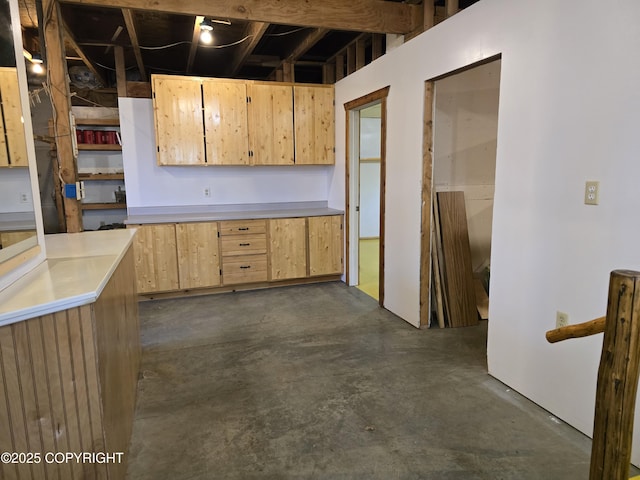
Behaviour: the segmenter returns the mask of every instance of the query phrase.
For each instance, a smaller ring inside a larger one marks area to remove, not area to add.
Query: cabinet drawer
[[[220,221],[220,236],[234,235],[255,234],[264,234],[266,231],[266,220],[239,220],[237,221]]]
[[[221,237],[221,250],[222,256],[248,255],[259,254],[266,254],[267,248],[265,234],[256,234],[254,235],[238,235],[223,237]]]
[[[231,284],[235,284],[267,281],[267,255],[247,255],[223,258],[222,265],[223,263],[223,284],[227,285]]]

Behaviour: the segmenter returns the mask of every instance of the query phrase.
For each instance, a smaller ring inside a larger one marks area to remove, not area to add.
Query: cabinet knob
[[[240,266],[240,269],[249,269],[252,267],[250,266]]]

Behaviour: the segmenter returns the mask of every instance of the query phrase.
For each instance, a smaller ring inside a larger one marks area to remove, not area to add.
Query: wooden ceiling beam
[[[191,73],[193,66],[198,45],[201,31],[200,26],[201,22],[204,20],[204,16],[197,15],[195,17],[191,43],[186,68],[186,72],[187,74]]]
[[[144,65],[142,58],[141,51],[133,18],[132,10],[127,8],[120,9],[121,10],[133,49],[139,71],[141,77],[141,81],[145,82],[147,81],[147,77]]]
[[[66,23],[61,19],[63,29],[64,39],[72,48],[82,60],[87,67],[95,76],[98,81],[104,86],[108,85],[104,78],[99,72],[94,64],[91,62],[82,49],[78,44]]]
[[[414,31],[423,24],[423,6],[379,0],[354,0],[347,2],[340,0],[326,0],[315,2],[304,0],[193,0],[188,1],[178,0],[61,0],[65,3],[69,3],[100,7],[126,8],[156,11],[186,15],[201,15],[212,17],[310,27],[377,33],[389,33],[404,34]]]
[[[293,73],[294,69],[294,65],[297,61],[301,57],[329,32],[329,30],[324,28],[316,28],[309,32],[305,37],[294,49],[289,55],[276,66],[276,71],[286,65],[285,72],[285,78],[287,68],[290,68]]]
[[[229,75],[232,76],[236,75],[237,73],[252,53],[259,42],[262,38],[269,26],[269,23],[261,22],[252,22],[248,24],[243,37],[250,37],[246,41],[241,44],[237,52],[234,54],[233,61],[229,69]]]

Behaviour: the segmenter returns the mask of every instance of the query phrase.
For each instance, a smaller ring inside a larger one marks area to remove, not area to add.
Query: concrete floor
[[[479,327],[439,330],[417,330],[378,306],[374,299],[342,282],[140,303],[143,349],[143,363],[128,469],[128,479],[368,479],[488,479],[588,479],[590,440],[489,376],[486,371],[486,321]]]

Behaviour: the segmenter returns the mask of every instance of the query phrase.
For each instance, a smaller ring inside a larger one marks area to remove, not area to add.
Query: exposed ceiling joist
[[[234,76],[240,69],[261,39],[266,31],[269,25],[268,23],[260,22],[252,22],[246,27],[245,36],[249,36],[249,40],[242,43],[240,48],[236,53],[229,69],[229,75]]]
[[[94,74],[96,78],[101,84],[106,86],[108,84],[103,77],[98,71],[97,69],[89,59],[81,48],[76,41],[73,35],[66,24],[62,22],[64,37],[65,39],[82,60],[89,70]]]
[[[330,31],[326,28],[316,28],[309,33],[296,47],[293,51],[287,58],[287,60],[294,62],[304,55],[310,49]]]
[[[204,16],[199,16],[199,15],[195,17],[193,30],[191,43],[187,62],[186,71],[187,74],[191,73],[193,66],[198,45],[201,31],[200,26],[201,22],[204,20]]]
[[[133,14],[131,10],[127,8],[123,8],[122,13],[125,23],[131,42],[136,60],[140,75],[142,81],[147,81],[145,68],[142,59],[140,47],[136,30],[133,18]]]
[[[310,27],[378,33],[390,33],[403,34],[411,32],[423,24],[423,6],[377,0],[353,0],[349,2],[342,0],[326,0],[315,2],[304,0],[192,0],[188,1],[178,0],[62,0],[63,2],[102,7],[127,8],[142,10],[149,10],[188,15],[203,15],[208,17],[221,18]]]

